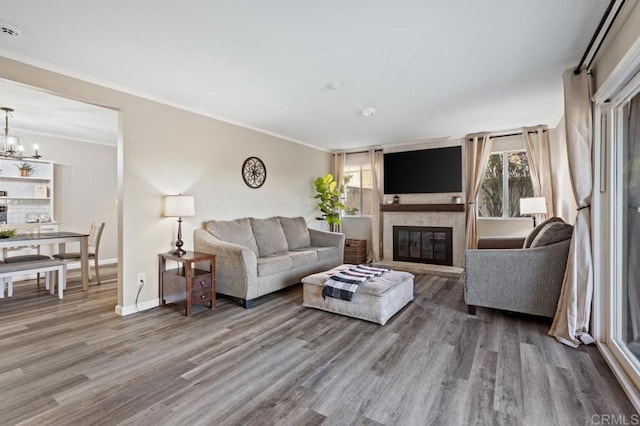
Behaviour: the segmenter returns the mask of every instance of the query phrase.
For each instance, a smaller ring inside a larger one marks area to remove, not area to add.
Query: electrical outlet
[[[146,274],[144,273],[138,273],[137,276],[137,282],[139,287],[143,286],[146,281]]]

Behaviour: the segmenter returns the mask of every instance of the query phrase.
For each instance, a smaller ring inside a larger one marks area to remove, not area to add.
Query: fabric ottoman
[[[369,321],[384,325],[392,316],[413,299],[413,275],[407,272],[393,271],[386,272],[381,276],[368,280],[359,286],[351,301],[346,301],[329,297],[322,299],[322,291],[324,283],[329,276],[343,269],[352,267],[355,265],[341,265],[331,270],[307,276],[302,279],[303,287],[303,306],[314,308]]]

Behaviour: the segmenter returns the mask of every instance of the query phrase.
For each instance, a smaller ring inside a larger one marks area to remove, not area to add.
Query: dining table
[[[0,249],[4,248],[17,247],[51,245],[58,244],[58,253],[65,253],[67,243],[79,242],[80,246],[80,251],[81,257],[80,261],[81,267],[82,287],[84,291],[88,291],[89,275],[89,265],[88,240],[89,234],[62,231],[56,232],[37,232],[18,234],[10,237],[0,238]]]

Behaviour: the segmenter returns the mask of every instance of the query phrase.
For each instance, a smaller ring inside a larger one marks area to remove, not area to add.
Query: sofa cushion
[[[290,251],[286,253],[292,259],[293,263],[293,268],[296,268],[310,264],[318,262],[318,255],[316,251]]]
[[[257,274],[259,277],[269,275],[289,270],[293,268],[293,262],[292,258],[285,253],[281,253],[257,258]]]
[[[537,225],[526,238],[524,244],[521,248],[530,248],[533,241],[536,237],[547,224],[555,222],[560,222],[565,223],[562,219],[558,217],[552,217]]]
[[[302,251],[315,251],[317,254],[317,260],[322,261],[329,260],[334,258],[338,258],[339,252],[338,247],[319,247],[312,246],[304,248],[291,250],[295,252]]]
[[[248,248],[254,252],[258,257],[259,255],[258,247],[253,232],[249,218],[243,218],[230,221],[220,221],[212,220],[207,222],[206,229],[214,236],[220,240]]]
[[[259,255],[261,257],[270,255],[276,253],[284,252],[288,251],[288,246],[286,238],[279,220],[276,216],[268,219],[262,219],[250,218],[251,227],[257,244]]]
[[[570,225],[563,222],[553,222],[547,224],[539,233],[532,242],[531,247],[532,248],[544,246],[552,244],[572,238],[573,226]]]
[[[310,236],[306,221],[303,217],[290,218],[284,217],[279,217],[280,224],[285,235],[289,250],[301,248],[310,246]]]

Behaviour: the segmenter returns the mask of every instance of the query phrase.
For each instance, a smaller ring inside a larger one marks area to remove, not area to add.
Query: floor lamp
[[[165,196],[164,203],[164,217],[178,217],[178,229],[177,240],[175,244],[177,249],[171,253],[178,256],[185,255],[186,251],[182,249],[183,243],[181,226],[183,217],[195,216],[194,197],[178,194],[180,195]]]
[[[533,221],[533,227],[536,228],[536,222],[537,214],[547,214],[546,202],[544,197],[532,197],[530,198],[520,198],[520,215],[532,215]]]

